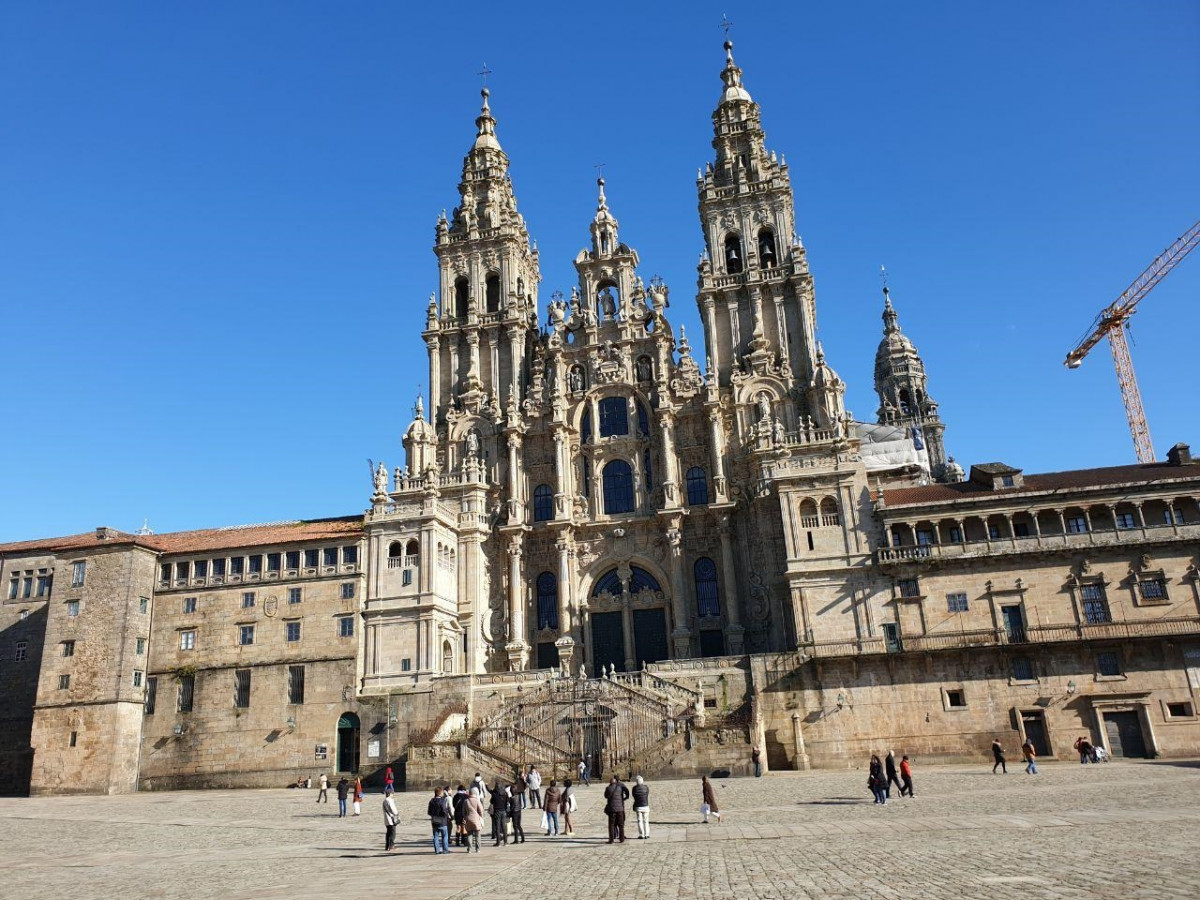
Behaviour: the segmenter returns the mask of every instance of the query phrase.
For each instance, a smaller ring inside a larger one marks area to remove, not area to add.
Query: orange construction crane
[[[1200,244],[1200,222],[1197,222],[1164,251],[1119,297],[1099,314],[1086,334],[1066,356],[1065,364],[1070,368],[1078,368],[1089,351],[1104,337],[1108,337],[1137,458],[1140,463],[1155,462],[1155,455],[1125,332],[1139,302],[1180,262]]]

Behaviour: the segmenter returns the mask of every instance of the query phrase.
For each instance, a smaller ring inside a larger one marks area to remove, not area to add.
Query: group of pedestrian
[[[1096,763],[1107,761],[1108,755],[1106,750],[1102,747],[1094,744],[1085,736],[1081,736],[1074,742],[1074,749],[1079,753],[1081,764]]]
[[[347,817],[348,803],[352,803],[353,816],[360,816],[364,790],[361,778],[356,778],[353,785],[343,776],[335,786],[339,809],[338,818]],[[316,803],[328,803],[329,777],[324,773],[320,773],[318,780],[318,792]]]
[[[886,804],[893,784],[897,787],[901,796],[914,797],[911,763],[908,756],[903,754],[897,766],[894,750],[889,749],[883,761],[876,755],[872,755],[869,768],[868,787],[872,793],[876,804]]]

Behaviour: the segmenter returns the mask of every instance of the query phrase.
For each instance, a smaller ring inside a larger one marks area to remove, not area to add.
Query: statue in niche
[[[761,422],[769,422],[771,418],[771,402],[770,395],[764,391],[757,394],[757,405],[759,420]]]
[[[571,393],[576,393],[582,391],[584,387],[584,381],[582,368],[578,365],[571,368],[569,376],[569,385]]]
[[[611,321],[616,319],[616,302],[609,287],[605,287],[600,293],[598,298],[602,317],[604,320]]]
[[[773,421],[771,434],[773,443],[777,445],[781,445],[785,443],[785,431],[782,422],[777,418]]]
[[[652,380],[652,366],[649,357],[642,356],[637,360],[636,367],[636,377],[639,382],[646,382]]]
[[[466,441],[467,457],[472,458],[479,456],[480,444],[479,438],[475,430],[470,430],[466,437]]]

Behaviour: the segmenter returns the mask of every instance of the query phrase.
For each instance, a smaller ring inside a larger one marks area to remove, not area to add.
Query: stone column
[[[521,502],[519,456],[521,441],[520,433],[510,432],[507,441],[509,453],[508,491],[509,495],[509,524],[516,524],[523,520],[523,511]]]
[[[705,347],[710,355],[709,363],[712,368],[714,377],[719,379],[720,363],[718,350],[720,342],[718,338],[716,329],[715,306],[714,300],[710,297],[706,297],[702,302],[704,322],[706,333]]]
[[[719,523],[719,530],[721,547],[723,580],[726,599],[726,618],[727,624],[726,633],[729,643],[729,652],[733,655],[741,655],[744,651],[744,630],[740,622],[740,599],[737,589],[737,581],[735,575],[735,564],[732,540],[732,526],[729,515],[723,515]]]
[[[711,409],[709,413],[711,465],[714,476],[713,480],[716,502],[725,502],[727,495],[727,483],[723,463],[723,436],[721,426],[719,409]]]
[[[625,647],[625,654],[624,667],[626,672],[631,672],[637,670],[637,664],[635,651],[631,595],[627,591],[622,593],[621,604],[621,609],[623,636]]]
[[[804,771],[810,769],[810,764],[805,745],[802,729],[803,717],[798,713],[793,713],[791,717],[793,728],[794,756],[796,770]]]
[[[561,539],[554,544],[558,554],[558,584],[559,622],[560,633],[565,635],[573,631],[573,605],[571,601],[571,585],[569,567],[570,544],[567,540]]]
[[[669,411],[661,411],[659,417],[659,423],[661,431],[661,436],[663,471],[664,508],[677,508],[679,504],[675,452],[673,441],[674,414]]]
[[[440,337],[432,335],[427,338],[427,343],[429,355],[430,374],[429,395],[430,406],[429,413],[431,421],[436,422],[438,410],[440,406]]]
[[[509,561],[509,640],[506,646],[511,671],[521,671],[527,667],[528,655],[528,646],[525,639],[524,585],[522,575],[522,543],[520,535],[514,535],[510,538],[508,547]]]
[[[672,634],[675,658],[689,658],[691,654],[691,634],[687,598],[685,591],[682,564],[682,536],[678,516],[671,521],[666,533],[670,548],[670,567],[672,587],[672,607],[674,623]]]

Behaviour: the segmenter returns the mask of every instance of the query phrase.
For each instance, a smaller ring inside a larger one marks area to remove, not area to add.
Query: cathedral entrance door
[[[663,609],[641,609],[633,611],[633,626],[635,638],[637,664],[656,662],[669,658],[667,634]]]
[[[346,712],[339,718],[337,733],[337,749],[338,771],[345,773],[357,773],[359,765],[360,719],[355,713]]]
[[[603,670],[612,663],[618,671],[625,671],[625,647],[621,612],[594,613],[590,617],[592,644],[593,677],[602,677]]]

